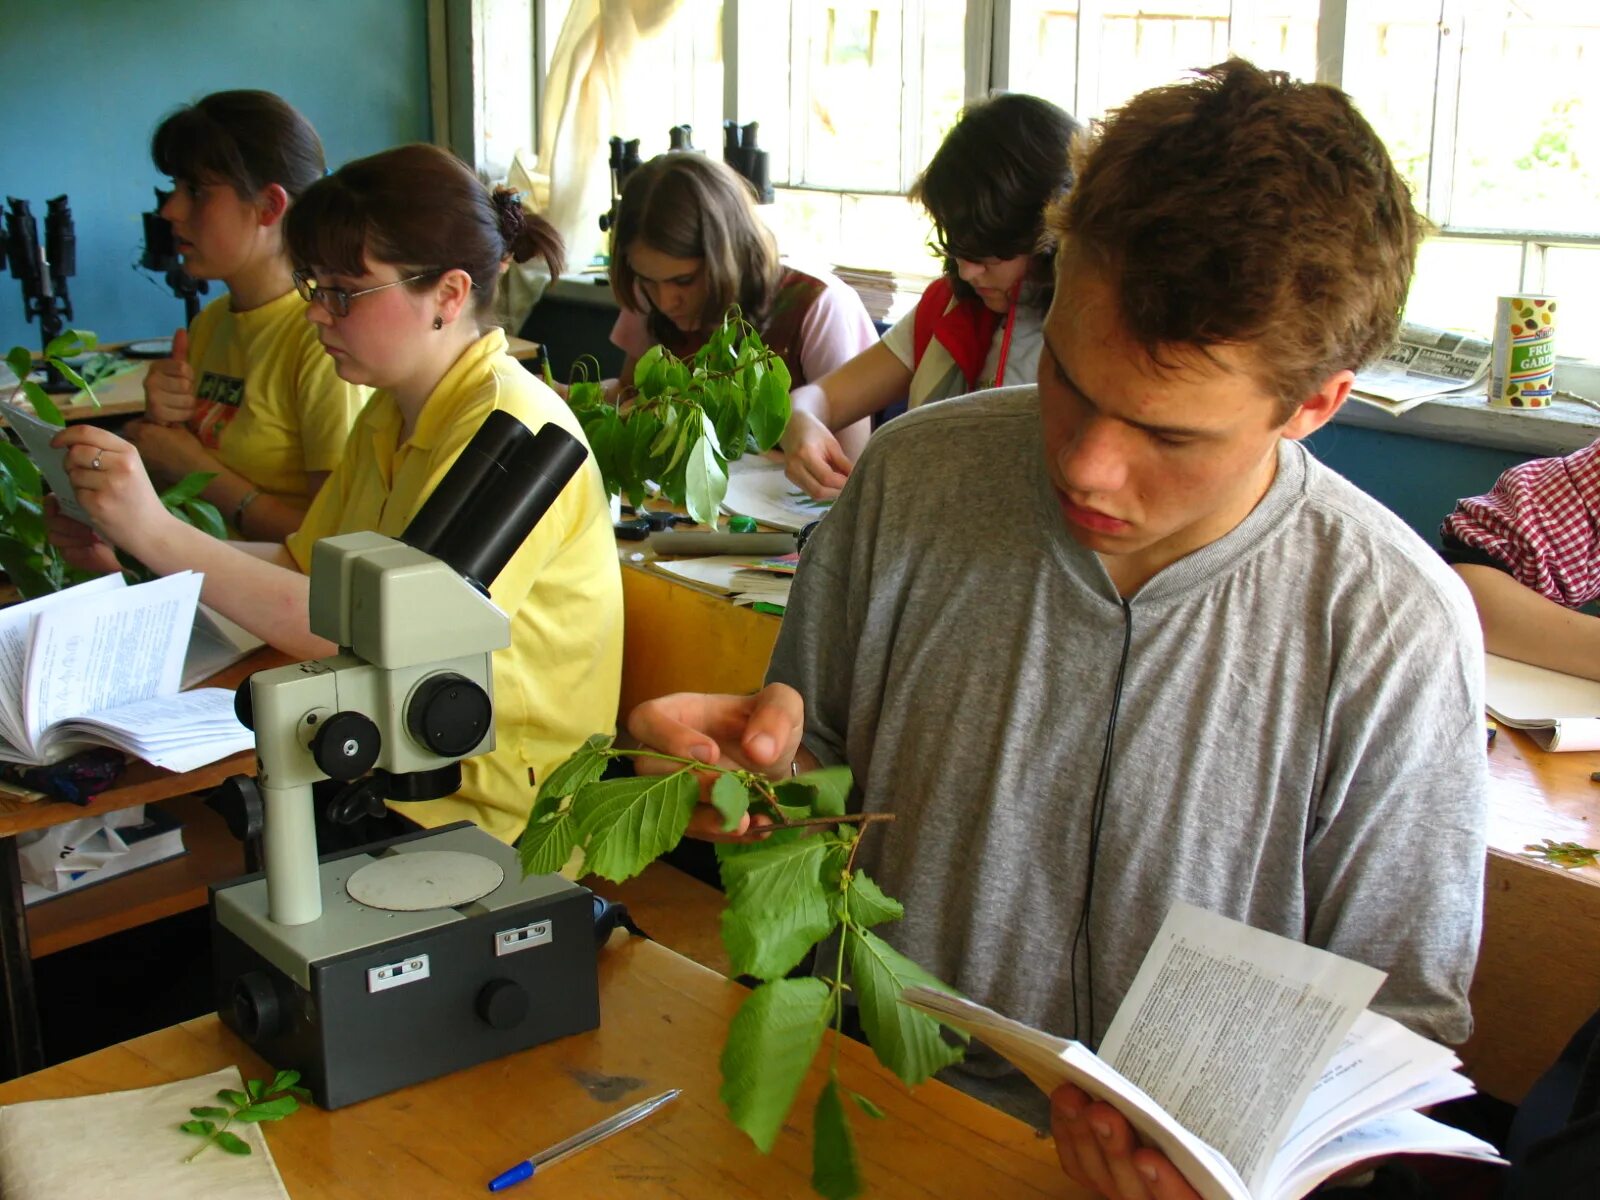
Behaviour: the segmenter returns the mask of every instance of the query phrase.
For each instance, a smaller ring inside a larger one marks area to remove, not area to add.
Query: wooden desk
[[[24,802],[0,789],[0,1077],[8,1078],[44,1065],[32,968],[34,925],[42,941],[43,954],[205,902],[204,884],[239,872],[224,833],[211,824],[184,858],[108,882],[78,896],[64,897],[44,903],[67,906],[52,916],[46,907],[31,915],[23,905],[15,834],[154,802],[211,791],[228,776],[254,772],[254,753],[242,752],[193,771],[178,774],[138,762],[131,763],[113,785],[84,806],[52,801]],[[207,681],[208,685],[233,688],[252,671],[283,664],[288,658],[266,647]],[[132,905],[132,914],[116,912],[117,907]],[[101,914],[85,925],[82,919]]]
[[[1502,727],[1489,754],[1491,780],[1489,841],[1482,946],[1471,994],[1476,1031],[1460,1052],[1467,1071],[1481,1089],[1507,1101],[1519,1101],[1537,1076],[1552,1063],[1571,1035],[1600,1005],[1600,868],[1562,869],[1526,856],[1522,847],[1546,838],[1600,847],[1600,785],[1589,781],[1590,772],[1600,769],[1600,753],[1547,753],[1520,732]]]
[[[810,1197],[810,1110],[825,1077],[818,1069],[808,1078],[770,1156],[762,1156],[728,1120],[717,1094],[721,1040],[745,989],[657,945],[630,938],[601,952],[601,1028],[330,1113],[313,1108],[263,1128],[290,1195],[328,1200],[364,1200],[375,1195],[425,1196],[432,1200],[482,1196],[487,1179],[533,1152],[644,1096],[676,1086],[685,1094],[647,1121],[554,1167],[546,1189],[526,1193],[579,1197]],[[1012,1118],[938,1082],[908,1092],[859,1044],[845,1040],[839,1054],[842,1082],[882,1106],[889,1119],[876,1123],[849,1105],[868,1195],[881,1198],[1084,1197],[1060,1172],[1051,1142]],[[270,1069],[214,1017],[188,1022],[2,1085],[0,1104],[160,1084],[237,1064],[248,1078],[270,1077]],[[187,1149],[175,1134],[175,1154]]]

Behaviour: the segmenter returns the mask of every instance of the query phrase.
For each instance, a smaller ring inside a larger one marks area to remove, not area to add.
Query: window
[[[664,148],[664,126],[693,120],[697,145],[715,151],[718,120],[758,121],[779,197],[770,215],[787,252],[856,265],[932,273],[926,216],[901,198],[967,99],[995,88],[1030,91],[1053,100],[1081,119],[1101,116],[1138,92],[1235,53],[1301,78],[1320,78],[1349,90],[1386,143],[1436,229],[1422,253],[1407,313],[1413,320],[1486,333],[1497,293],[1546,290],[1563,298],[1561,353],[1600,359],[1600,5],[1561,0],[683,0],[671,31],[671,67],[658,73],[663,131],[645,131],[645,154]],[[547,22],[573,0],[484,0],[544,7]]]

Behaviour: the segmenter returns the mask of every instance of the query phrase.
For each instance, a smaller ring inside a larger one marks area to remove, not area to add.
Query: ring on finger
[[[101,452],[97,451],[94,456],[90,465],[91,469],[98,471],[102,470]]]

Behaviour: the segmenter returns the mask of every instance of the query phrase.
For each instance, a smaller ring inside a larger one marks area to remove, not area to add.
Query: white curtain
[[[647,144],[666,139],[660,100],[663,76],[648,47],[649,39],[664,30],[682,0],[574,0],[558,37],[544,91],[537,162],[529,165],[519,151],[507,176],[510,185],[522,191],[528,208],[543,214],[563,235],[570,267],[585,266],[604,243],[597,218],[609,208],[608,139],[612,136],[643,137]],[[520,328],[547,282],[542,263],[514,264],[502,280],[499,303],[501,323],[513,332]]]

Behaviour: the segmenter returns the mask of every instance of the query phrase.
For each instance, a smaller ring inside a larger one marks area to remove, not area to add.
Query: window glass
[[[1407,303],[1405,318],[1418,323],[1487,337],[1493,327],[1496,296],[1515,292],[1521,285],[1522,248],[1516,243],[1434,238],[1426,241],[1419,252],[1417,268]]]
[[[1360,110],[1385,142],[1396,165],[1411,184],[1422,208],[1427,192],[1440,34],[1440,0],[1351,0],[1347,16],[1343,87],[1356,101]]]
[[[1573,356],[1600,361],[1600,247],[1553,247],[1548,250],[1545,267],[1544,290],[1559,300],[1556,348],[1558,356]],[[1590,398],[1600,400],[1599,394]]]
[[[1600,230],[1596,201],[1600,194],[1600,5],[1562,0],[1480,0],[1469,9],[1463,28],[1455,166],[1449,221],[1453,226],[1580,232]]]

